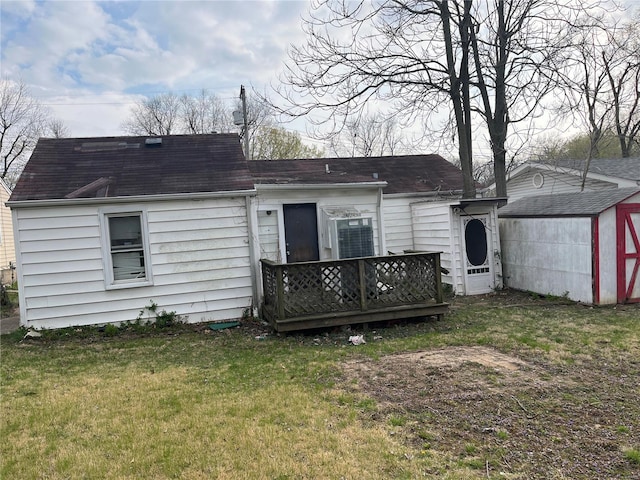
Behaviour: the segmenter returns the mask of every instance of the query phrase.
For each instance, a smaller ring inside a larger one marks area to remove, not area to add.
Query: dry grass
[[[214,478],[279,479],[310,478],[351,479],[454,478],[640,478],[640,406],[637,401],[640,359],[640,308],[592,309],[514,295],[499,295],[455,300],[453,312],[440,322],[406,323],[364,331],[368,344],[352,348],[346,341],[350,333],[338,331],[255,339],[265,329],[253,323],[232,331],[213,332],[204,328],[176,328],[166,333],[150,332],[107,337],[92,331],[22,341],[4,335],[0,344],[1,365],[0,478]]]
[[[14,416],[3,436],[11,444],[3,447],[3,467],[3,478],[267,478],[310,476],[314,478],[355,478],[358,472],[370,478],[387,469],[392,476],[408,466],[400,459],[405,448],[391,443],[382,428],[363,429],[353,414],[326,401],[318,401],[316,394],[297,385],[260,386],[254,390],[223,393],[206,379],[206,373],[176,366],[152,374],[133,368],[105,375],[85,374],[60,383],[62,379],[46,380],[27,392],[24,384],[18,385],[17,395],[7,399],[13,406],[2,413]],[[369,457],[374,460],[360,466],[360,459]]]

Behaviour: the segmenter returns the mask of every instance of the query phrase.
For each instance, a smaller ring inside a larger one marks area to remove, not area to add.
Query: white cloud
[[[112,136],[118,136],[123,134],[119,125],[128,117],[130,107],[142,97],[135,95],[128,95],[117,93],[103,93],[99,95],[87,94],[83,95],[51,97],[44,103],[54,114],[57,118],[61,119],[68,128],[72,136],[77,137]]]
[[[206,88],[222,96],[236,97],[241,83],[261,89],[275,79],[285,58],[288,45],[302,40],[300,16],[308,7],[308,1],[150,1],[134,2],[52,1],[42,2],[8,0],[0,4],[2,37],[1,70],[2,76],[24,81],[38,97],[69,125],[72,135],[122,134],[119,128],[135,98],[131,95],[169,91],[195,91]],[[117,92],[120,96],[116,103],[105,92]]]

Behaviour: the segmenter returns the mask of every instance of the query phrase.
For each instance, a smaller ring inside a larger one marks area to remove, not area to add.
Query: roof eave
[[[28,208],[62,206],[93,205],[152,202],[179,200],[201,200],[217,198],[223,198],[243,196],[255,196],[257,192],[255,188],[253,189],[215,192],[198,192],[171,194],[143,195],[113,197],[58,199],[34,200],[17,200],[5,202],[9,208]]]
[[[456,198],[461,196],[463,192],[462,190],[430,190],[432,191],[415,192],[417,191],[407,192],[385,193],[385,198],[404,198],[427,197],[447,197]]]
[[[498,217],[501,218],[553,218],[566,217],[571,218],[580,217],[591,218],[599,216],[603,212],[591,213],[574,213],[552,214],[524,214],[520,213],[514,214],[501,214],[499,209],[498,211]]]
[[[388,186],[386,181],[379,181],[377,182],[364,182],[342,183],[332,183],[312,184],[298,183],[276,184],[256,184],[255,187],[256,191],[275,191],[298,190],[302,189],[309,190],[326,190],[340,188],[358,189],[371,188],[379,188]]]

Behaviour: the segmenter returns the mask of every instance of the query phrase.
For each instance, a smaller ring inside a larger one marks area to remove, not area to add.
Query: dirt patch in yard
[[[532,366],[522,360],[487,347],[464,347],[460,346],[434,350],[385,356],[375,363],[367,360],[349,361],[344,366],[344,372],[351,382],[356,382],[364,393],[373,395],[380,404],[392,409],[401,408],[412,410],[423,407],[435,412],[443,399],[470,398],[478,397],[488,394],[495,394],[522,386],[536,384],[540,386],[546,384]]]
[[[537,358],[530,361],[483,346],[461,346],[385,356],[377,360],[348,361],[343,364],[344,385],[354,394],[376,399],[376,408],[366,413],[373,421],[386,421],[392,434],[413,445],[426,456],[437,453],[452,456],[452,461],[478,470],[478,475],[487,478],[549,479],[558,478],[640,478],[638,469],[625,460],[620,444],[634,445],[638,438],[639,420],[624,414],[625,403],[637,401],[637,363],[622,361],[616,365],[599,365],[561,366],[543,363]],[[444,472],[433,471],[436,477]],[[630,415],[637,411],[633,406]]]

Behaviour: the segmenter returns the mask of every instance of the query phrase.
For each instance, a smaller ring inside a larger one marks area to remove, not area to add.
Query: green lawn
[[[213,331],[204,327],[173,327],[161,330],[119,332],[90,330],[50,332],[38,339],[21,340],[19,332],[0,339],[1,379],[0,478],[151,478],[220,479],[585,478],[640,478],[640,311],[639,307],[593,308],[511,293],[453,300],[452,311],[441,321],[410,322],[393,325],[370,325],[368,330],[316,332],[298,335],[258,337],[269,329],[251,321],[234,330]],[[355,333],[364,333],[367,344],[353,347],[346,339]]]

